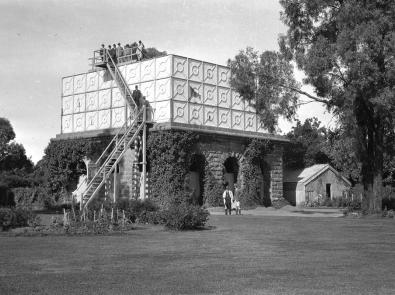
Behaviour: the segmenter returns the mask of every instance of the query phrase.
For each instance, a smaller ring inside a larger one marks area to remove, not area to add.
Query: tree
[[[298,96],[297,90],[299,86],[293,76],[293,66],[279,53],[269,51],[265,51],[260,55],[249,46],[246,50],[242,50],[235,56],[234,60],[227,60],[232,74],[230,80],[232,87],[236,89],[244,100],[256,108],[262,123],[270,132],[274,131],[280,116],[290,119],[294,117],[296,111]],[[283,85],[287,87],[278,86]]]
[[[8,153],[8,146],[9,142],[15,138],[15,134],[11,124],[8,119],[0,117],[0,161],[4,159],[4,158]]]
[[[385,154],[391,155],[394,143],[395,87],[395,1],[388,0],[279,0],[283,8],[282,19],[289,28],[287,34],[279,39],[281,54],[277,54],[277,62],[268,61],[272,64],[280,64],[282,67],[272,67],[273,72],[268,72],[264,75],[250,67],[250,72],[260,79],[265,77],[264,83],[271,83],[276,92],[282,94],[281,90],[295,97],[299,94],[324,104],[337,116],[343,130],[349,130],[356,146],[356,155],[361,167],[361,181],[364,187],[363,210],[368,213],[381,210],[381,192]],[[315,95],[302,91],[292,83],[284,80],[284,69],[293,60],[306,76],[303,82],[314,87]],[[242,90],[241,84],[251,88],[251,78],[249,76],[240,83],[236,80],[231,84],[238,90]],[[271,110],[265,107],[256,109],[261,114]],[[270,95],[274,93],[268,93],[268,103],[274,99]],[[257,96],[256,101],[263,99]],[[257,93],[255,86],[253,93]],[[261,59],[260,64],[265,64]],[[236,78],[241,76],[236,73]]]
[[[156,57],[166,56],[167,54],[167,52],[165,51],[160,51],[154,47],[149,47],[144,50],[144,57],[148,59]]]
[[[290,144],[285,147],[284,158],[285,166],[289,168],[302,168],[317,164],[330,163],[331,160],[326,152],[328,130],[324,127],[320,127],[320,121],[315,117],[304,120],[306,121],[302,124],[298,119],[296,122],[296,126],[286,135],[290,140]]]

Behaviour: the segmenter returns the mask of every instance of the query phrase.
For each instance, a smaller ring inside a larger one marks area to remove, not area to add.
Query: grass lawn
[[[135,230],[126,235],[116,236],[102,236],[66,237],[62,236],[42,237],[0,237],[0,294],[216,294],[395,294],[395,220],[292,217],[258,216],[217,216],[210,217],[210,224],[215,229],[190,232],[170,232],[158,227]]]

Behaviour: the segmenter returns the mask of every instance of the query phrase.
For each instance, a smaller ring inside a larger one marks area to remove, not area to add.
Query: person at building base
[[[239,188],[238,187],[237,183],[235,183],[234,186],[235,191],[234,196],[234,198],[232,204],[232,209],[234,209],[236,215],[241,215],[240,200],[240,193],[241,193]]]
[[[223,199],[225,210],[225,215],[231,215],[232,206],[233,200],[233,194],[231,190],[230,191],[229,186],[230,185],[226,184],[225,190],[223,194]]]

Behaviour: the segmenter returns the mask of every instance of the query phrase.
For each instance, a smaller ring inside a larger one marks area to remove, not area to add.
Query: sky
[[[100,0],[68,1],[54,0],[0,0],[0,116],[9,119],[16,134],[15,141],[24,145],[27,155],[35,162],[41,159],[50,140],[60,133],[61,113],[61,77],[89,71],[88,59],[100,44],[129,43],[142,39],[146,47],[155,47],[162,51],[220,64],[225,64],[228,59],[234,57],[239,50],[251,46],[260,51],[278,49],[278,35],[286,33],[287,28],[280,20],[281,7],[278,0],[195,0],[135,0],[131,1],[117,0]],[[311,103],[301,107],[298,111],[297,118],[302,121],[315,115],[322,121],[324,126],[331,124],[332,118],[319,103]],[[281,120],[279,127],[283,133],[288,132],[295,123]]]

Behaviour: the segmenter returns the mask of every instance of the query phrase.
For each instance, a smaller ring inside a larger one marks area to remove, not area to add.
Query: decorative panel
[[[146,82],[141,84],[141,89],[140,89],[143,96],[145,96],[148,101],[150,102],[154,102],[155,100],[155,81],[149,81],[151,82]]]
[[[99,76],[97,72],[90,72],[92,73],[88,73],[86,77],[86,90],[87,92],[91,91],[95,91],[98,90],[99,80]]]
[[[204,125],[216,127],[218,126],[218,117],[217,115],[218,111],[217,107],[204,106]]]
[[[155,59],[150,59],[152,60],[148,60],[141,62],[141,82],[153,80],[155,79]]]
[[[174,79],[173,80],[173,98],[176,100],[183,101],[187,101],[189,93],[187,81],[186,80]]]
[[[72,115],[65,115],[67,116],[62,116],[62,133],[69,133],[73,131],[72,128],[73,123],[72,120]]]
[[[202,125],[204,121],[203,116],[203,107],[202,105],[192,104],[193,103],[189,104],[189,123],[192,124]]]
[[[203,79],[204,83],[209,83],[215,85],[217,84],[217,67],[215,64],[207,63],[203,63],[204,75]]]
[[[114,82],[111,75],[108,71],[99,71],[98,73],[99,79],[98,77],[99,83],[99,89],[106,89],[110,88],[114,86]]]
[[[86,74],[82,74],[80,75],[74,76],[74,83],[73,81],[74,89],[74,94],[83,93],[86,91]]]
[[[66,96],[62,98],[62,113],[63,115],[70,114],[73,112],[73,96]]]
[[[86,110],[89,111],[97,110],[98,108],[98,92],[90,92],[86,94]]]
[[[226,87],[230,87],[230,69],[226,67],[220,66],[218,66],[218,85],[221,86]]]
[[[187,63],[187,59],[182,57],[174,56],[173,57],[173,67],[172,76],[175,77],[185,79],[187,79],[188,67]]]
[[[109,108],[105,110],[100,110],[98,113],[98,127],[99,129],[103,129],[110,128],[111,119],[110,116],[111,116]]]
[[[230,90],[229,88],[218,87],[218,104],[220,107],[229,108],[231,107]]]
[[[116,108],[112,109],[111,127],[115,128],[120,127],[122,127],[125,122],[125,107],[120,107],[122,108]]]
[[[268,130],[266,129],[261,121],[261,119],[257,116],[256,115],[257,119],[257,132],[266,133],[268,133]]]
[[[240,130],[244,130],[244,112],[238,111],[233,111],[232,109],[232,129]]]
[[[188,110],[187,103],[178,101],[173,101],[173,118],[174,122],[184,123],[187,124],[188,122]]]
[[[67,96],[73,94],[73,77],[65,77],[67,78],[63,78],[62,85],[63,91],[62,89],[63,96]]]
[[[168,78],[166,79],[157,80],[156,82],[155,99],[156,101],[169,100],[171,97],[171,82],[170,78]]]
[[[118,68],[124,78],[126,77],[126,65],[121,65],[123,66],[119,66]],[[114,86],[116,86],[115,80],[114,82]]]
[[[203,95],[204,101],[203,103],[208,105],[217,106],[217,89],[215,86],[204,84],[203,91]]]
[[[86,115],[86,130],[94,130],[98,129],[98,112],[96,111],[92,112],[87,112]]]
[[[170,117],[170,101],[161,101],[155,103],[154,118],[155,121],[159,123],[164,122],[169,122],[171,118]]]
[[[85,94],[80,94],[78,95],[74,95],[73,102],[73,112],[76,113],[84,112],[85,110]]]
[[[218,109],[218,127],[227,128],[231,128],[231,118],[230,109]]]
[[[244,110],[244,102],[240,96],[239,93],[233,90],[232,91],[232,109],[239,110]]]
[[[120,91],[119,88],[113,88],[112,91],[112,102],[111,107],[113,108],[125,106],[125,100]]]
[[[203,101],[203,85],[200,83],[190,81],[189,84],[189,93],[188,98],[189,96],[189,101],[195,103],[202,103]]]
[[[171,73],[171,56],[167,56],[163,57],[160,57],[156,59],[156,79],[158,79],[170,77]]]
[[[82,113],[78,114],[74,114],[73,117],[73,131],[76,132],[81,132],[85,130],[85,113]]]
[[[198,82],[202,82],[203,80],[203,75],[202,62],[197,60],[189,59],[189,80],[192,80]]]
[[[111,107],[111,89],[106,89],[108,90],[103,90],[99,91],[99,100],[98,98],[99,105],[99,109],[106,109]]]
[[[252,113],[245,113],[245,130],[248,131],[256,132],[256,122],[257,124],[256,114]]]
[[[140,63],[133,63],[125,66],[125,79],[128,84],[135,84],[140,82]]]

